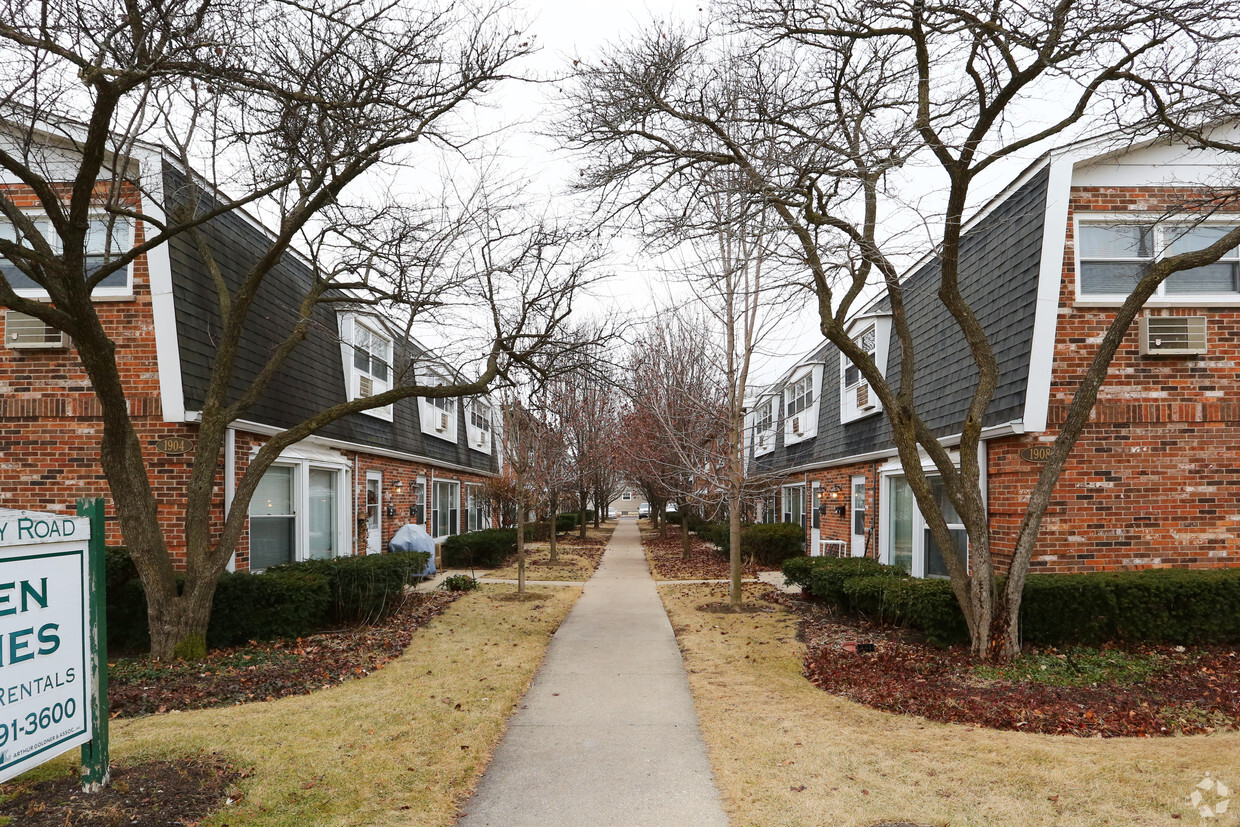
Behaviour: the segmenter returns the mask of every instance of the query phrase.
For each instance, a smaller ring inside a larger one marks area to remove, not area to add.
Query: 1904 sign
[[[89,638],[88,571],[88,543],[91,531],[88,518],[15,511],[0,511],[0,782],[10,778],[77,745],[92,740],[92,668]]]

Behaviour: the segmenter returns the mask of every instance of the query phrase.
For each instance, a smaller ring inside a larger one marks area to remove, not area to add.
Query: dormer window
[[[849,422],[881,411],[881,406],[869,383],[865,380],[859,367],[841,353],[840,386],[840,402],[841,422]],[[890,330],[890,318],[885,316],[873,316],[857,321],[850,335],[853,341],[881,371],[885,371]]]
[[[815,364],[798,367],[784,390],[785,415],[784,420],[784,441],[787,446],[816,436],[818,423],[818,409],[817,404],[822,373],[821,365]]]
[[[775,415],[776,397],[771,396],[759,404],[754,415],[754,429],[753,433],[754,445],[754,455],[759,456],[773,451],[775,447]]]
[[[452,397],[439,397],[437,398],[419,398],[419,409],[422,433],[442,439],[453,443],[457,442],[457,400]]]
[[[489,405],[477,398],[469,402],[467,410],[468,421],[467,426],[469,447],[475,450],[490,453],[492,445],[492,414]]]
[[[351,401],[368,398],[382,394],[393,387],[392,363],[394,347],[394,339],[382,331],[383,327],[377,319],[352,313],[342,313],[340,317],[340,333],[342,353],[344,358],[347,398]],[[393,405],[367,409],[360,413],[390,422],[393,421]]]

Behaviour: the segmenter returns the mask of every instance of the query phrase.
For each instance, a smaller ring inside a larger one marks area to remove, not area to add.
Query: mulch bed
[[[112,718],[231,705],[304,694],[371,673],[402,654],[409,645],[414,631],[436,617],[463,592],[412,593],[394,614],[379,624],[314,635],[304,638],[257,643],[243,647],[211,651],[203,661],[162,663],[143,660],[123,660],[110,665],[109,700]]]
[[[729,561],[721,555],[714,545],[703,541],[695,536],[691,536],[691,547],[689,560],[683,559],[683,545],[679,526],[669,526],[664,537],[652,531],[642,531],[642,540],[654,577],[668,580],[724,580],[730,577]],[[751,562],[745,562],[742,566],[742,575],[747,578],[755,577],[762,568]]]
[[[978,665],[963,647],[943,649],[919,641],[897,629],[879,627],[857,618],[842,616],[818,604],[774,591],[765,596],[802,616],[800,636],[807,645],[804,676],[821,689],[884,711],[916,715],[935,721],[1018,731],[1100,737],[1142,737],[1194,734],[1240,729],[1240,652],[1235,646],[1136,646],[1114,647],[1128,656],[1153,659],[1158,667],[1138,683],[1108,682],[1069,686],[1052,685],[1038,681],[983,677],[975,671]],[[845,651],[847,642],[874,643],[873,653]],[[1067,659],[1071,655],[1043,648],[1042,655]]]
[[[155,761],[129,767],[113,766],[111,785],[89,796],[81,791],[81,783],[76,771],[65,777],[35,782],[10,782],[6,787],[7,796],[0,804],[0,816],[10,817],[12,824],[27,827],[65,827],[69,825],[97,825],[101,827],[175,825],[193,825],[239,795],[234,785],[243,776],[212,755],[174,762]]]

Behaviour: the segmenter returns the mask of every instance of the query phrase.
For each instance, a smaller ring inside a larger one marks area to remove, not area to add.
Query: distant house
[[[639,504],[646,499],[638,487],[629,483],[625,483],[621,491],[609,504],[609,515],[614,516],[629,516],[637,514]]]
[[[962,247],[961,290],[978,314],[997,352],[1002,376],[987,417],[980,457],[996,557],[1010,555],[1025,502],[1039,472],[1038,449],[1054,441],[1078,381],[1106,326],[1142,266],[1164,252],[1204,246],[1240,222],[1234,199],[1198,223],[1169,213],[1224,173],[1239,181],[1234,159],[1161,141],[1101,155],[1081,144],[1044,155],[967,223]],[[1072,572],[1160,567],[1204,568],[1240,565],[1240,251],[1233,251],[1217,264],[1173,275],[1148,304],[1117,355],[1093,413],[1059,481],[1031,562],[1035,572]],[[766,519],[804,524],[811,553],[875,557],[921,576],[945,576],[946,566],[905,481],[880,403],[858,372],[831,344],[822,344],[761,394],[746,421],[749,467],[783,476],[777,494],[761,505]],[[919,338],[915,397],[930,426],[949,445],[958,434],[976,374],[964,340],[936,295],[940,270],[930,255],[902,281],[911,326]],[[885,296],[854,317],[850,334],[894,380],[900,371],[899,349]],[[941,506],[957,540],[957,553],[968,555],[967,537],[945,496]]]
[[[379,552],[401,524],[419,521],[438,539],[493,524],[480,486],[498,471],[494,409],[486,397],[467,399],[410,399],[338,420],[285,452],[263,477],[249,509],[249,528],[236,549],[235,569],[257,569],[293,560]],[[163,528],[175,558],[185,553],[178,503],[185,497],[190,455],[160,451],[175,439],[192,448],[221,323],[203,256],[187,234],[138,257],[127,270],[107,279],[95,293],[96,307],[117,347],[116,355],[160,503]],[[29,316],[5,311],[5,345],[0,351],[0,507],[65,512],[81,496],[109,496],[99,465],[100,408],[68,339]],[[328,406],[390,388],[395,360],[427,355],[415,342],[404,340],[362,309],[326,303],[315,310],[314,329],[258,403],[229,429],[226,455],[219,472],[218,512],[221,517],[248,462],[269,436]],[[234,392],[246,387],[295,318],[296,306],[285,297],[302,295],[312,276],[309,265],[294,255],[287,255],[264,283],[241,344],[251,356],[236,375]],[[249,215],[235,210],[203,226],[207,247],[226,279],[235,282],[266,246],[270,232]],[[158,147],[139,145],[131,155],[154,202],[140,205],[147,214],[168,214],[185,199],[187,172]],[[20,182],[0,177],[0,186],[22,205],[38,206]],[[142,223],[117,227],[114,243],[139,244],[144,236]],[[11,266],[0,260],[9,281],[30,296],[42,292]],[[123,541],[110,521],[108,542]],[[0,217],[0,234],[13,231]]]

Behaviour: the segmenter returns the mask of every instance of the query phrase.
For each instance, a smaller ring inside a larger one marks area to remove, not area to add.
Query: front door
[[[382,472],[368,471],[366,479],[366,507],[367,535],[366,554],[375,554],[380,552],[382,511]]]
[[[865,557],[866,547],[867,504],[866,495],[866,476],[853,476],[851,482],[851,556],[856,557]]]

